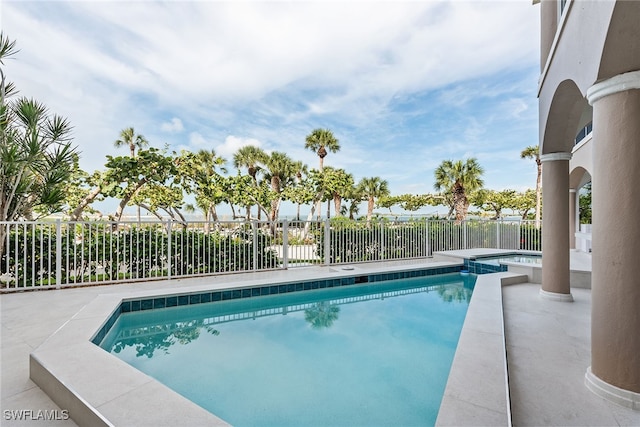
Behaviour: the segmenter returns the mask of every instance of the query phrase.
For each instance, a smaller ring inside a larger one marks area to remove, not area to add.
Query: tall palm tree
[[[257,184],[257,174],[260,170],[259,163],[265,159],[266,155],[264,151],[258,147],[252,145],[248,145],[240,148],[233,156],[233,166],[236,168],[246,167],[249,175]]]
[[[130,155],[132,158],[136,156],[135,155],[136,148],[141,149],[147,147],[149,144],[145,137],[140,134],[136,134],[133,127],[123,129],[120,133],[120,137],[114,142],[114,146],[117,148],[124,146],[129,147],[130,151]]]
[[[310,133],[306,138],[305,149],[309,149],[315,152],[319,158],[319,170],[323,171],[323,159],[328,154],[328,150],[335,153],[340,150],[340,144],[331,131],[327,129],[317,128]]]
[[[324,159],[328,153],[328,151],[334,152],[334,153],[340,150],[340,145],[338,140],[329,129],[318,128],[313,130],[310,134],[306,136],[305,145],[305,149],[309,149],[317,154],[319,158],[319,171],[322,172]],[[320,215],[320,204],[324,194],[319,194],[313,209],[318,211],[318,218]]]
[[[541,185],[542,163],[540,159],[539,146],[537,145],[535,146],[529,146],[524,149],[521,153],[521,158],[523,159],[527,158],[534,159],[536,163],[537,167],[536,188],[536,200],[535,223],[535,227],[538,228],[540,227],[541,201]]]
[[[388,182],[378,177],[372,177],[370,178],[363,178],[359,183],[358,187],[363,197],[367,199],[368,203],[367,210],[367,222],[370,222],[372,215],[375,202],[375,199],[384,196],[388,196],[390,193],[388,187]]]
[[[456,217],[456,222],[460,223],[466,216],[469,205],[470,204],[467,197],[469,193],[481,189],[484,183],[481,177],[484,171],[475,158],[469,158],[464,162],[461,160],[455,161],[447,160],[442,162],[435,171],[435,179],[434,190],[453,194],[453,205]]]

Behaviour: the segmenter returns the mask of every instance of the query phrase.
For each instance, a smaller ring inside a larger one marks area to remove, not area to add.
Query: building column
[[[579,213],[577,191],[576,189],[570,189],[569,192],[569,248],[576,250],[576,244],[575,233],[579,231]]]
[[[570,266],[569,241],[569,161],[571,157],[571,153],[550,153],[541,155],[539,159],[543,162],[542,175],[543,214],[542,241],[542,287],[540,291],[541,296],[548,299],[571,302],[573,298],[570,292],[569,270]]]
[[[585,382],[589,389],[600,396],[625,406],[640,410],[640,276],[638,259],[640,252],[640,224],[638,220],[640,203],[640,70],[616,76],[596,84],[587,91],[588,102],[593,106],[593,150],[594,171],[592,185],[592,254],[592,275],[591,366],[587,371]]]

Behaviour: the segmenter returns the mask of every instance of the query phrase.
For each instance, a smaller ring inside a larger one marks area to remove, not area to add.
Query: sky
[[[281,151],[313,168],[318,168],[318,155],[304,148],[306,136],[315,128],[329,128],[340,142],[341,150],[326,156],[324,165],[347,170],[357,180],[375,175],[387,181],[392,195],[434,193],[434,171],[442,161],[475,157],[484,169],[485,188],[523,190],[535,187],[535,161],[519,159],[521,150],[538,142],[537,83],[539,72],[539,9],[529,0],[368,1],[364,0],[322,1],[27,1],[3,0],[0,6],[2,32],[17,43],[18,53],[5,64],[5,73],[23,95],[44,102],[52,112],[68,118],[74,128],[74,141],[81,153],[80,167],[89,172],[103,170],[107,155],[128,155],[128,149],[113,147],[121,130],[131,126],[155,147],[173,151],[211,149],[232,163],[233,154],[243,145],[256,145],[268,152]],[[422,213],[436,213],[432,206]],[[285,204],[282,215],[291,214]]]

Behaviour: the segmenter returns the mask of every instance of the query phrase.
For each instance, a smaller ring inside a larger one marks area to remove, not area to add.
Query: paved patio
[[[503,298],[513,425],[598,426],[640,426],[640,413],[605,401],[588,391],[584,385],[584,375],[590,363],[590,289],[572,289],[575,302],[567,303],[549,301],[538,298],[539,284],[517,284],[503,287]],[[46,422],[39,420],[15,420],[9,411],[32,410],[34,417],[38,410],[57,410],[58,418],[64,418],[64,413],[29,378],[29,354],[98,295],[140,291],[169,289],[188,284],[202,283],[220,286],[256,279],[255,273],[166,282],[156,282],[10,294],[0,295],[1,327],[1,390],[2,425],[13,426],[43,425],[66,426],[76,425],[72,420],[53,420]],[[291,280],[326,273],[326,267],[310,267],[260,274],[274,281]],[[590,255],[573,253],[572,268],[590,268]],[[468,425],[489,425],[479,420]],[[358,269],[366,270],[370,265],[358,265]]]

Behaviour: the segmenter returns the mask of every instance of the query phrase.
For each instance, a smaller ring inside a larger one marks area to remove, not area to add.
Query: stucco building
[[[541,0],[541,72],[538,87],[540,154],[543,165],[543,265],[541,296],[560,301],[572,301],[569,279],[569,253],[576,245],[592,249],[591,367],[586,371],[585,384],[594,393],[628,407],[640,410],[640,263],[640,1]],[[577,192],[588,182],[592,182],[592,234],[580,233],[577,218]]]

